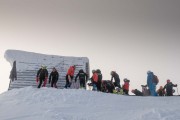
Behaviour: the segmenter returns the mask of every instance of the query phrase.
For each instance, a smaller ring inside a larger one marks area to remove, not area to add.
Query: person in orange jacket
[[[96,91],[97,91],[98,78],[98,74],[97,74],[96,70],[92,70],[92,74],[93,74],[91,78],[92,86],[93,84],[93,89],[91,90]]]
[[[41,65],[43,66],[38,70],[36,77],[36,82],[38,83],[39,82],[38,88],[40,88],[42,84],[43,81],[43,86],[41,87],[45,87],[47,82],[48,76],[48,72],[46,68],[46,66],[45,66]]]
[[[65,88],[70,88],[71,86],[72,81],[74,76],[75,69],[75,65],[71,66],[70,66],[67,72],[66,77],[66,83]]]
[[[123,90],[124,94],[129,95],[129,85],[130,79],[129,81],[126,77],[124,80]]]

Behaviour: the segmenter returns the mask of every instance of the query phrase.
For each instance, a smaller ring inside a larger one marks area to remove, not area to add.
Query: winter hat
[[[148,69],[147,74],[151,73],[150,69],[149,71]]]
[[[92,72],[93,73],[95,73],[97,71],[93,69]]]
[[[46,69],[46,66],[45,65],[41,65],[42,70],[43,69]]]
[[[129,82],[131,81],[126,78],[124,78],[124,82]]]

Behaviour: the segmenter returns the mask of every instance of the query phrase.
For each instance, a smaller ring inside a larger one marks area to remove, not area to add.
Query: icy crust
[[[55,66],[53,67],[59,66],[59,64],[67,65],[69,68],[69,65],[76,64],[84,64],[86,63],[85,62],[89,62],[88,58],[86,57],[69,57],[65,56],[49,55],[42,54],[30,52],[23,51],[17,50],[7,50],[4,55],[5,59],[10,63],[12,67],[14,61],[16,61],[17,71],[32,70],[37,69],[42,65],[51,66]],[[81,63],[83,62],[84,62],[85,63]]]
[[[43,88],[39,89],[31,87],[25,87],[27,88],[14,89],[0,95],[0,120],[16,120],[14,119],[22,120],[179,120],[180,118],[180,104],[179,106],[180,97],[145,97],[129,96],[117,95],[108,93],[104,93],[91,91],[72,89],[65,89]]]

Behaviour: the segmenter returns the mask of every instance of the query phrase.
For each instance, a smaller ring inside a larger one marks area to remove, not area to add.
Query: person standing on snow
[[[111,71],[110,75],[111,73],[111,82],[115,85],[113,86],[117,87],[121,88],[120,84],[120,80],[119,76],[115,71]],[[116,82],[113,82],[113,78],[115,81]]]
[[[87,77],[87,75],[83,70],[82,68],[80,71],[79,69],[79,73],[76,75],[75,80],[76,83],[78,76],[80,81],[80,86],[81,88],[85,88],[85,84],[87,80],[88,75]]]
[[[147,85],[150,91],[150,95],[153,96],[157,96],[156,87],[156,85],[158,84],[154,83],[154,73],[150,71],[148,71],[147,74]]]
[[[96,72],[98,76],[97,89],[97,91],[101,91],[102,78],[102,74],[100,69],[97,69]]]
[[[70,66],[67,72],[66,77],[66,83],[65,88],[70,88],[71,86],[74,75],[75,71],[75,64],[74,66]]]
[[[47,82],[48,76],[48,72],[46,68],[47,67],[42,65],[42,67],[38,70],[36,78],[36,79],[37,84],[39,82],[38,88],[40,88],[42,83],[43,82],[44,82],[43,85],[43,87],[45,87]]]
[[[123,91],[125,95],[129,95],[129,85],[130,79],[129,81],[126,77],[124,80]]]
[[[51,74],[50,72],[49,81],[49,85],[50,83],[52,88],[53,87],[57,88],[56,82],[57,83],[59,77],[59,73],[57,71],[55,67],[53,67]]]
[[[171,82],[170,81],[168,78],[167,83],[164,87],[163,89],[166,89],[166,96],[173,96],[173,87],[177,87],[177,84],[174,84]]]
[[[97,91],[98,78],[98,74],[97,74],[96,70],[92,70],[92,74],[93,74],[91,78],[91,80],[93,88],[92,90],[95,91]]]

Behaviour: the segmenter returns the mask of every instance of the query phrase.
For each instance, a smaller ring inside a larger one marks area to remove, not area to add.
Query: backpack
[[[157,76],[155,75],[153,75],[153,83],[155,83],[157,85],[159,82],[159,80]]]

